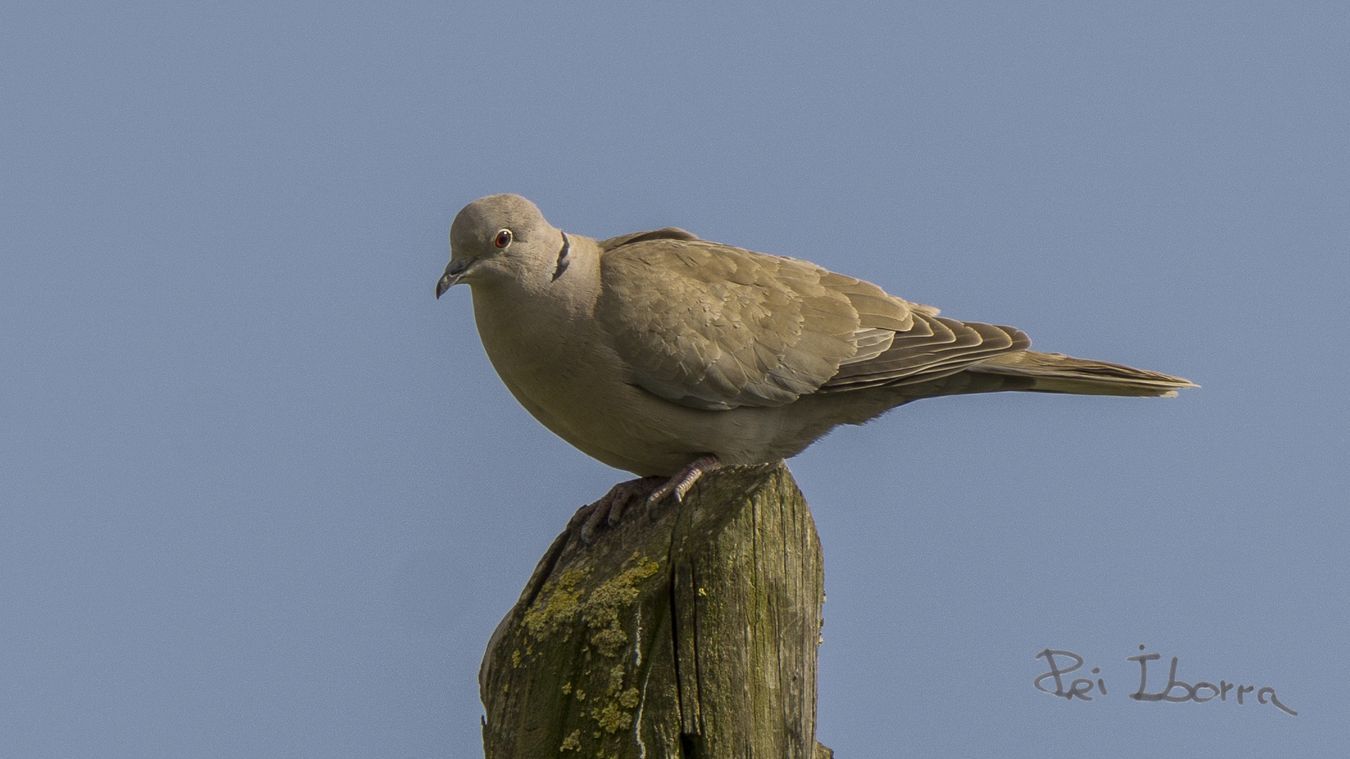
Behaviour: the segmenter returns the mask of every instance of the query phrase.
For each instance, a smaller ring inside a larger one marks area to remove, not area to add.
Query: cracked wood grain
[[[745,757],[823,759],[831,753],[815,741],[816,667],[824,593],[820,546],[809,510],[785,465],[734,467],[705,476],[680,505],[666,503],[650,514],[638,511],[587,545],[565,530],[541,559],[517,603],[492,636],[480,673],[485,755],[490,758],[576,757],[678,757],[682,759]]]

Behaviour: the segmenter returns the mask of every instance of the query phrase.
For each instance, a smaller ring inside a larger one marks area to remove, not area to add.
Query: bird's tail
[[[1063,354],[1023,351],[995,356],[968,367],[967,372],[1031,379],[1030,386],[1016,388],[1028,391],[1094,395],[1174,397],[1179,389],[1199,386],[1186,379],[1165,374],[1102,361],[1075,358]]]

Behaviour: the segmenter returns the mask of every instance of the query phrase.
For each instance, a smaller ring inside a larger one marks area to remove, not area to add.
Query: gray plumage
[[[685,230],[669,228],[599,240],[554,229],[530,201],[515,195],[494,195],[474,201],[459,213],[451,228],[451,261],[437,287],[437,296],[459,281],[471,285],[476,323],[490,360],[511,392],[541,423],[589,455],[638,475],[672,477],[703,456],[728,464],[772,462],[796,454],[837,425],[861,423],[899,405],[924,397],[1008,390],[1134,396],[1167,396],[1193,384],[1185,379],[1116,364],[1031,351],[1028,336],[1017,328],[945,318],[933,307],[905,301],[868,282],[828,271],[812,263],[701,240]]]

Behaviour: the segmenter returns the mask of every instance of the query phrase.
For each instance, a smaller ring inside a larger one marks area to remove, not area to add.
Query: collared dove
[[[673,227],[598,240],[552,227],[532,201],[503,193],[475,200],[458,213],[450,229],[451,259],[436,287],[437,298],[457,282],[470,284],[476,324],[489,359],[512,394],[543,425],[585,453],[611,466],[666,482],[651,497],[682,496],[701,473],[720,465],[767,463],[793,456],[840,424],[859,424],[901,404],[927,397],[1009,390],[1129,396],[1171,396],[1194,383],[1178,377],[1116,364],[1029,350],[1030,340],[1019,328],[950,319],[933,307],[905,301],[868,282],[829,271],[807,261],[766,254],[705,240]]]

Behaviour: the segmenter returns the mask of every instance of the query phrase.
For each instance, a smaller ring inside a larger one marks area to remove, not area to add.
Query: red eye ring
[[[496,233],[493,242],[494,246],[499,249],[504,249],[510,245],[513,240],[513,233],[508,229],[503,228]]]

